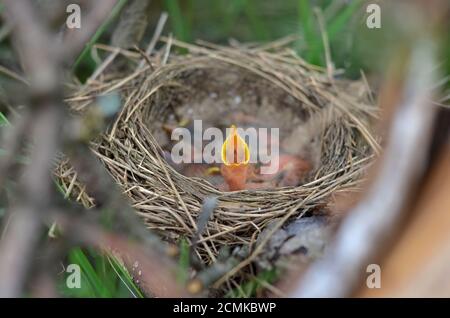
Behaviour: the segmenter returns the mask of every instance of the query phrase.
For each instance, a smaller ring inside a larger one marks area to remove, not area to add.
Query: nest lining
[[[124,104],[113,125],[99,138],[92,142],[92,149],[121,188],[148,228],[157,231],[165,240],[176,241],[182,236],[189,240],[194,237],[198,215],[205,197],[218,196],[218,204],[202,235],[196,251],[206,265],[214,263],[222,246],[248,246],[254,251],[256,238],[272,220],[279,219],[281,226],[290,219],[313,213],[317,208],[326,206],[332,193],[358,187],[363,173],[378,149],[377,142],[369,131],[370,123],[376,116],[376,108],[370,101],[366,85],[361,81],[350,81],[330,78],[324,69],[306,63],[288,48],[276,45],[237,47],[198,46],[170,40],[170,44],[188,50],[188,54],[180,55],[174,53],[168,54],[170,45],[153,54],[142,67],[135,67],[143,58],[130,50],[122,52],[132,66],[131,70],[111,72],[81,89],[68,100],[75,111],[84,111],[97,96],[119,90]],[[218,74],[230,71],[255,78],[258,85],[268,89],[260,90],[258,94],[272,94],[291,97],[302,115],[304,129],[318,145],[320,154],[318,163],[300,186],[268,190],[222,192],[203,179],[187,177],[174,170],[163,158],[160,146],[155,138],[155,123],[161,122],[178,107],[195,94],[187,79],[194,78],[201,83],[201,74],[214,71]],[[63,185],[73,198],[88,206],[95,204],[78,181],[74,171],[66,160],[56,170]]]

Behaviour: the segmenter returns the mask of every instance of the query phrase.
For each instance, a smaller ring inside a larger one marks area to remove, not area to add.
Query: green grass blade
[[[91,297],[112,297],[112,293],[105,287],[93,266],[83,251],[78,248],[74,248],[76,249],[72,250],[69,256],[69,260],[73,263],[79,265],[83,274],[85,275],[87,281],[90,285],[92,292]]]
[[[91,298],[96,297],[127,297],[144,298],[143,294],[133,281],[129,273],[123,266],[114,256],[93,250],[86,249],[74,248],[69,252],[68,259],[69,263],[80,265],[81,273],[81,289],[69,289],[65,283],[65,279],[59,281],[59,289],[62,294],[67,297],[87,297]]]
[[[242,298],[255,297],[259,289],[264,287],[262,282],[265,282],[269,284],[276,280],[277,275],[278,275],[277,271],[273,269],[274,270],[267,270],[263,271],[253,278],[241,285],[233,289],[226,294],[225,297],[232,298]]]
[[[185,284],[187,281],[188,277],[188,273],[190,261],[190,248],[188,243],[186,239],[182,238],[180,242],[180,256],[177,271],[177,281],[181,284]]]
[[[118,294],[118,282],[117,278],[115,274],[111,269],[112,269],[105,254],[99,251],[94,251],[90,253],[93,257],[95,266],[95,270],[102,283],[104,288],[109,291],[112,296]]]
[[[182,15],[182,11],[178,0],[165,0],[165,5],[168,12],[173,30],[177,39],[187,42],[191,42],[191,31],[188,24],[186,18]]]
[[[306,61],[317,64],[320,59],[319,53],[320,43],[318,40],[318,36],[315,30],[312,25],[312,19],[314,15],[313,11],[310,5],[309,0],[298,0],[298,12],[299,24],[301,28],[301,33],[303,34],[307,47]]]
[[[130,296],[137,298],[144,298],[143,294],[135,284],[126,269],[112,256],[106,255],[99,252],[93,251],[89,253],[95,265],[94,267],[91,262],[84,252],[79,248],[75,248],[69,254],[69,260],[71,263],[78,264],[83,273],[82,280],[84,285],[82,289],[78,291],[63,289],[63,293],[69,296],[82,297],[119,297]],[[61,193],[65,196],[65,191],[61,185],[55,180],[55,184]],[[124,290],[120,285],[121,283],[125,288]],[[57,224],[53,224],[55,228]]]
[[[10,126],[11,125],[7,118],[6,117],[1,111],[0,113],[0,127],[6,126]]]
[[[90,40],[85,46],[81,53],[76,60],[72,67],[73,70],[77,68],[77,67],[85,58],[90,51],[93,45],[97,42],[100,37],[106,30],[112,21],[119,13],[124,6],[126,4],[127,0],[119,0],[118,2],[113,8],[110,14],[107,19],[103,22],[94,34]]]
[[[112,269],[114,270],[116,274],[120,279],[122,283],[127,289],[133,297],[138,298],[144,298],[144,296],[140,289],[137,287],[133,280],[131,276],[124,266],[121,264],[113,257],[107,256],[109,257],[107,257]]]
[[[215,10],[219,16],[223,19],[223,23],[221,25],[222,29],[222,33],[227,36],[228,36],[230,32],[234,26],[238,17],[244,10],[245,4],[243,0],[236,0],[231,2],[221,0],[223,1],[214,1],[215,6]]]
[[[311,17],[315,16],[313,11],[309,4],[309,0],[299,0],[299,17],[306,42],[308,46],[308,51],[306,55],[306,60],[313,64],[324,66],[324,48],[321,35],[312,27]],[[329,41],[331,42],[339,36],[354,14],[360,7],[362,3],[362,0],[354,0],[347,5],[330,21],[325,21],[326,25],[326,29]]]
[[[308,44],[312,43],[314,39],[315,35],[312,28],[311,23],[311,17],[313,17],[313,13],[308,0],[299,0],[298,3],[298,14],[300,25],[302,29],[301,30]]]

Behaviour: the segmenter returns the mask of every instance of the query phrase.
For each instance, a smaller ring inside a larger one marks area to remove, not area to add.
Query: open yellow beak
[[[225,165],[230,166],[234,166],[245,165],[249,162],[250,158],[250,154],[249,149],[247,144],[243,138],[239,136],[236,126],[232,125],[231,128],[231,132],[224,142],[222,146],[221,153],[222,161]]]

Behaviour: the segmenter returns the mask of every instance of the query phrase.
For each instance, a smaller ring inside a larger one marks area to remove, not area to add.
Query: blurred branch
[[[160,17],[157,24],[156,28],[151,40],[148,45],[144,53],[148,56],[150,56],[154,49],[158,40],[159,40],[165,24],[169,15],[165,12],[163,12]],[[141,60],[138,66],[138,69],[140,69],[144,66],[145,60],[144,58],[143,60]]]
[[[58,80],[57,69],[54,64],[55,53],[52,49],[50,36],[48,31],[45,26],[41,23],[36,15],[34,6],[27,1],[21,0],[16,1],[12,0],[4,0],[5,7],[4,18],[13,26],[13,39],[16,45],[16,50],[20,57],[30,81],[30,90],[33,98],[41,93],[45,95],[55,91],[55,89],[58,85]]]
[[[0,263],[0,297],[7,297],[19,296],[31,263],[31,258],[34,253],[42,224],[39,217],[46,212],[50,203],[51,191],[51,174],[52,164],[50,159],[56,152],[59,133],[63,117],[63,110],[59,102],[58,97],[60,91],[58,70],[55,64],[49,35],[37,18],[31,5],[28,1],[20,0],[4,0],[6,11],[6,17],[14,27],[13,32],[17,47],[17,51],[21,54],[23,64],[29,76],[30,84],[31,112],[33,120],[28,123],[30,132],[34,139],[34,146],[30,154],[31,164],[25,167],[20,183],[21,200],[12,206],[10,212],[13,217],[5,236],[0,243],[0,253],[2,257]],[[15,138],[22,137],[19,132]]]
[[[100,249],[110,248],[121,255],[127,265],[132,261],[138,261],[142,266],[144,288],[151,294],[158,296],[187,296],[185,290],[177,284],[173,274],[175,264],[163,254],[168,252],[156,236],[146,230],[111,178],[93,155],[88,146],[89,141],[73,132],[68,134],[62,133],[62,127],[70,126],[74,122],[67,120],[67,109],[63,102],[62,74],[65,65],[69,64],[104,21],[117,1],[108,0],[96,1],[83,23],[82,29],[70,32],[63,43],[52,42],[52,34],[38,18],[31,1],[23,0],[5,0],[5,17],[13,27],[13,36],[17,53],[21,57],[29,82],[30,111],[11,132],[8,139],[9,155],[0,164],[1,172],[5,172],[11,165],[11,161],[20,148],[20,142],[28,132],[33,139],[30,156],[30,163],[24,167],[19,189],[19,199],[10,208],[11,221],[0,244],[0,297],[14,297],[21,296],[26,279],[29,274],[35,253],[39,250],[39,239],[46,223],[52,224],[56,220],[79,241]],[[117,215],[119,221],[114,227],[124,226],[126,232],[143,241],[142,246],[131,242],[119,235],[106,233],[99,228],[100,219],[91,224],[83,221],[79,207],[76,214],[70,212],[75,208],[66,201],[61,205],[55,206],[56,196],[52,178],[53,162],[60,144],[64,146],[74,164],[81,179],[86,182],[88,189],[95,197],[99,206],[103,206]],[[48,288],[48,275],[41,275]],[[51,289],[43,289],[44,294],[49,294]]]
[[[338,232],[334,244],[329,248],[330,253],[322,260],[313,265],[290,296],[297,297],[342,297],[349,296],[364,273],[366,267],[375,255],[379,253],[389,240],[406,212],[405,208],[425,171],[430,147],[432,132],[436,109],[430,105],[431,93],[430,88],[434,78],[429,71],[434,64],[434,45],[429,41],[423,40],[418,42],[413,50],[400,100],[390,99],[382,107],[396,109],[383,159],[376,178],[369,189],[365,198],[358,204],[344,221]]]
[[[3,129],[2,134],[1,142],[4,153],[0,162],[0,190],[4,188],[6,179],[9,175],[15,159],[19,153],[21,148],[22,136],[24,136],[29,127],[31,120],[30,112],[26,110],[20,117],[18,116],[12,120],[12,124],[8,127]]]
[[[382,288],[372,289],[361,287],[355,297],[450,297],[450,286],[448,278],[450,273],[450,269],[448,265],[450,261],[450,234],[448,230],[450,226],[450,196],[448,195],[450,188],[450,136],[449,132],[450,122],[446,123],[447,139],[441,145],[440,150],[431,166],[431,170],[422,184],[420,194],[411,205],[410,219],[403,230],[387,252],[380,264],[382,271]]]

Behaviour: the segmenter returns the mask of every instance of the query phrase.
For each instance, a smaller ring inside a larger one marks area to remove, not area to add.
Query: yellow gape
[[[222,161],[225,165],[230,166],[234,166],[245,165],[249,162],[250,158],[250,152],[247,144],[243,138],[239,136],[236,126],[232,124],[230,135],[226,139],[222,146],[221,153]]]

